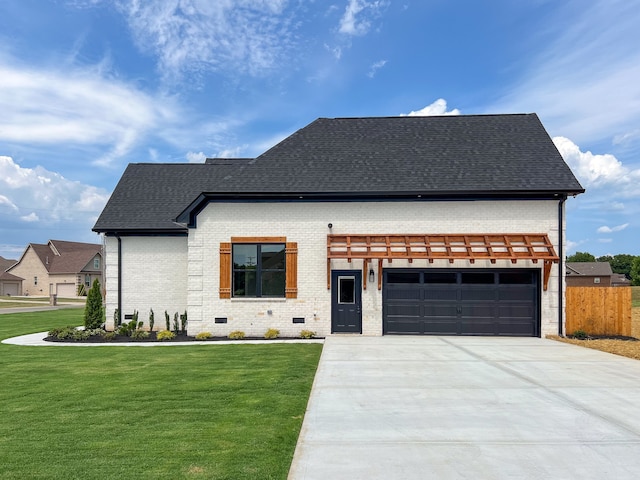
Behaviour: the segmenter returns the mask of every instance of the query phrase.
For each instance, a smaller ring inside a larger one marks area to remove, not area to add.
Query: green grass
[[[7,479],[195,479],[286,479],[321,349],[320,344],[210,345],[146,347],[26,347],[1,344],[0,349],[0,478]],[[70,309],[57,311],[0,315],[0,339],[82,322],[82,309]]]
[[[640,286],[632,286],[632,307],[640,307]]]

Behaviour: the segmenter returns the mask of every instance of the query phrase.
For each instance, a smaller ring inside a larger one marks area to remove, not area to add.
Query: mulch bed
[[[195,342],[200,343],[226,341],[233,340],[226,337],[214,337],[204,340],[198,340],[193,336],[189,336],[185,334],[177,334],[175,338],[167,340],[158,341],[156,338],[156,332],[150,332],[149,337],[141,339],[134,339],[125,335],[119,335],[109,340],[101,336],[96,335],[83,340],[61,339],[54,337],[47,336],[44,340],[49,342],[62,343],[150,343],[148,342],[157,343]],[[246,337],[238,341],[256,340],[265,341],[270,341],[262,337]],[[303,340],[299,337],[279,337],[275,340]],[[321,339],[325,337],[315,337],[312,339]]]

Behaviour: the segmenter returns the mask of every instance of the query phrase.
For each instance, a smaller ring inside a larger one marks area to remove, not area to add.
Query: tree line
[[[618,254],[613,256],[609,255],[603,256],[597,258],[593,255],[587,252],[577,252],[574,254],[566,257],[566,262],[609,262],[613,273],[623,274],[631,281],[632,285],[639,286],[640,284],[640,256],[636,256],[627,254]]]

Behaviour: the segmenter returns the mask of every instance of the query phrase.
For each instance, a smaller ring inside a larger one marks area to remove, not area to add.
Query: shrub
[[[187,322],[187,311],[185,310],[184,314],[180,315],[181,325],[181,329],[183,334],[186,334]]]
[[[196,340],[206,340],[212,338],[212,334],[209,332],[199,332],[195,337]]]
[[[579,329],[579,330],[574,331],[572,335],[573,338],[581,340],[584,340],[588,338],[588,335],[586,331],[582,330]]]
[[[89,329],[97,328],[101,326],[104,322],[103,318],[104,314],[102,304],[102,296],[100,290],[100,284],[97,278],[95,279],[92,286],[89,291],[87,297],[84,314],[84,326]]]
[[[302,330],[300,333],[300,337],[304,339],[310,339],[315,337],[316,334],[317,333],[309,330]]]
[[[88,339],[90,336],[89,332],[86,330],[82,330],[74,329],[74,331],[71,337],[72,339],[77,341],[82,340]]]
[[[243,331],[238,331],[233,331],[229,333],[228,338],[234,340],[244,339],[246,335],[245,334]]]
[[[170,331],[170,317],[167,311],[165,309],[164,315],[165,313],[165,322],[166,330],[169,331]]]
[[[117,307],[114,311],[114,329],[119,327],[121,324],[121,320],[120,313],[118,308]]]
[[[280,331],[278,329],[270,328],[265,332],[264,337],[266,339],[276,339],[280,335]]]
[[[168,330],[162,330],[158,332],[157,331],[156,338],[158,341],[163,341],[170,340],[176,337],[176,334]]]
[[[149,318],[149,330],[152,331],[153,331],[155,321],[154,318],[154,314],[153,309],[150,309]]]
[[[106,331],[100,328],[96,328],[98,329],[85,329],[89,336],[98,336],[103,337],[106,333]]]
[[[62,340],[69,339],[73,339],[76,331],[77,331],[75,327],[71,326],[66,326],[59,328],[53,329],[49,332],[49,336]]]
[[[136,340],[140,340],[148,338],[150,334],[146,331],[142,330],[136,330],[131,334],[131,338]]]
[[[108,341],[111,341],[116,339],[118,335],[117,331],[112,331],[110,332],[106,332],[104,335],[104,339]]]
[[[179,316],[178,312],[175,312],[173,320],[173,331],[177,334],[179,330],[179,319],[178,321]]]

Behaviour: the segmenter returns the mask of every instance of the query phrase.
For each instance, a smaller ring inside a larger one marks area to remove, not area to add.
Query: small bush
[[[165,316],[165,326],[167,331],[170,331],[170,317],[167,311],[165,310],[164,314]]]
[[[90,336],[96,336],[103,337],[106,333],[106,331],[100,328],[95,328],[97,329],[91,329],[85,330],[88,334]]]
[[[245,334],[243,331],[234,331],[230,333],[229,332],[228,338],[234,340],[244,339],[246,335]]]
[[[117,331],[109,331],[111,332],[106,332],[104,335],[104,339],[108,341],[112,341],[116,339],[118,335]]]
[[[153,331],[155,320],[153,309],[150,309],[149,316],[149,331]]]
[[[264,337],[266,339],[276,339],[280,335],[280,331],[278,329],[270,328],[265,332]]]
[[[316,334],[317,333],[309,330],[302,330],[300,333],[300,337],[304,339],[311,339],[315,337]]]
[[[576,339],[583,340],[587,339],[588,337],[588,335],[586,331],[582,330],[577,330],[573,332],[572,337]]]
[[[71,338],[76,341],[85,340],[89,338],[90,336],[89,332],[86,330],[82,330],[74,329],[74,333],[73,333]]]
[[[158,332],[157,331],[156,338],[158,341],[163,341],[170,340],[176,337],[176,334],[168,330],[162,330]]]
[[[212,334],[209,332],[199,332],[195,337],[196,340],[206,340],[212,338]]]
[[[132,331],[131,338],[137,340],[141,340],[149,337],[149,332],[142,330],[137,330],[133,332]]]
[[[49,335],[54,338],[61,340],[74,339],[75,332],[77,331],[75,327],[71,326],[65,326],[67,327],[58,328],[54,329],[49,332]]]

